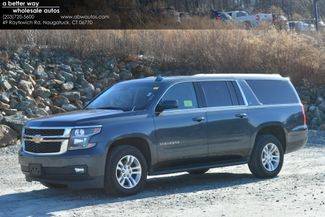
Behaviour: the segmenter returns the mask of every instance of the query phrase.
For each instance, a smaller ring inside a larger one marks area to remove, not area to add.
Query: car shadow
[[[207,190],[227,188],[258,182],[263,180],[255,178],[250,174],[238,173],[208,173],[201,175],[194,175],[184,174],[159,177],[153,177],[148,179],[146,186],[142,192],[138,194],[126,197],[115,197],[107,196],[99,190],[90,190],[74,191],[66,189],[55,190],[51,189],[46,189],[35,190],[28,192],[21,192],[10,194],[0,196],[0,216],[48,216],[52,215],[51,213],[56,212],[84,207],[98,205],[105,205],[110,206],[116,203],[156,197],[176,194],[202,191]]]

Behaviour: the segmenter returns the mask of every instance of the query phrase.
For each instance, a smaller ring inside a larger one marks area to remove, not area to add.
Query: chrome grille
[[[23,149],[25,152],[37,155],[55,155],[64,153],[67,151],[71,128],[24,128],[22,137],[22,141]]]

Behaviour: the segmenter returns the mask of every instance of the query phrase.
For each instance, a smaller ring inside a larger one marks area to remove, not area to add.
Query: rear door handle
[[[245,113],[242,113],[234,115],[239,118],[247,118],[247,114]]]
[[[201,116],[199,117],[195,117],[194,116],[193,121],[200,122],[204,121],[205,119],[205,117]]]

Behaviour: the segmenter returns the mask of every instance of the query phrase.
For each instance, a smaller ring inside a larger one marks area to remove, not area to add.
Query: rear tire
[[[271,135],[261,135],[256,138],[256,140],[248,165],[250,170],[256,177],[261,178],[272,178],[278,175],[281,170],[283,163],[284,158],[284,154],[283,147],[281,143],[275,136]]]
[[[106,168],[104,188],[105,192],[112,195],[120,195],[125,196],[135,194],[139,192],[143,187],[146,181],[147,175],[147,163],[145,158],[141,152],[136,148],[132,146],[126,145],[120,145],[122,146],[115,147],[108,156],[106,162]]]
[[[210,169],[195,169],[197,170],[192,170],[188,171],[189,174],[194,175],[200,175],[205,173]]]

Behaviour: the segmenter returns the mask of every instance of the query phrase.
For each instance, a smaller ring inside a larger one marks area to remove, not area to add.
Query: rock
[[[2,110],[11,108],[10,107],[10,105],[2,102],[0,100],[0,109]]]
[[[323,98],[319,96],[320,97],[317,97],[316,101],[316,105],[318,105],[322,103],[323,102]]]
[[[324,101],[320,104],[319,104],[318,108],[323,112],[325,112],[325,101]]]
[[[310,124],[311,126],[312,127],[310,128],[317,129],[321,122],[317,117],[313,117],[311,120]]]
[[[35,89],[34,94],[35,96],[39,96],[43,98],[49,98],[51,95],[51,91],[48,89],[41,86],[40,86]]]
[[[52,114],[53,112],[54,114],[57,113],[64,113],[65,111],[65,110],[57,106],[54,105],[52,106],[51,107]]]
[[[72,71],[70,66],[68,65],[62,64],[59,66],[59,70],[60,69],[67,72],[71,72]]]
[[[117,63],[116,59],[114,58],[111,59],[106,62],[106,65],[108,69],[113,70],[115,67]]]
[[[34,72],[35,76],[39,79],[47,79],[48,77],[48,76],[44,69],[42,65],[38,65],[38,66]]]
[[[83,102],[80,100],[76,100],[75,102],[75,106],[76,105],[78,109],[82,109],[83,107]]]
[[[35,108],[33,112],[33,114],[37,117],[41,117],[49,115],[48,114],[48,112],[43,108]]]
[[[10,90],[12,87],[10,83],[9,83],[7,79],[5,79],[2,75],[0,78],[0,87],[1,87],[6,90]]]
[[[61,95],[54,97],[53,100],[55,104],[56,105],[62,107],[63,105],[68,104],[70,103],[67,97],[63,96],[64,95]]]
[[[72,111],[77,109],[77,107],[71,104],[65,104],[61,107],[67,111]]]
[[[69,99],[69,101],[75,102],[73,101],[80,100],[81,97],[80,92],[74,91],[72,92],[65,92],[61,94]]]
[[[28,73],[30,73],[34,71],[34,67],[29,64],[29,63],[24,62],[22,63],[21,64],[22,70],[23,68],[25,72],[26,71]]]
[[[25,124],[28,119],[28,118],[21,113],[22,112],[18,112],[14,115],[9,116],[5,116],[3,121],[2,122],[6,125],[7,125],[16,131],[18,134],[19,135],[21,134],[22,128]]]
[[[4,118],[2,114],[0,112],[0,124],[2,122],[3,118]]]
[[[132,73],[130,71],[126,70],[121,70],[123,71],[120,71],[119,75],[122,80],[128,80],[132,78]]]
[[[72,82],[69,82],[62,84],[62,89],[65,91],[71,91],[74,87],[74,83]]]
[[[3,147],[16,144],[17,142],[18,136],[17,132],[16,132],[8,126],[4,125],[0,125],[0,147]]]
[[[325,131],[325,124],[321,124],[319,128],[320,130]]]
[[[27,97],[27,98],[19,103],[18,104],[16,107],[18,110],[23,111],[27,110],[28,109],[32,109],[32,111],[35,107],[36,109],[36,101],[32,98],[31,97]]]
[[[58,75],[63,76],[61,77],[65,80],[64,81],[70,82],[74,81],[74,75],[68,72],[64,71],[60,71],[60,74]],[[60,80],[62,80],[61,78]]]
[[[34,90],[34,86],[33,88],[32,82],[24,80],[22,80],[19,82],[19,86],[29,95],[33,95],[32,94]]]
[[[0,94],[0,101],[4,102],[5,103],[10,103],[10,100],[6,92],[4,92]]]
[[[81,85],[85,88],[81,89],[81,93],[85,96],[86,100],[90,100],[94,95],[95,89],[93,85],[86,80],[84,79],[82,79],[81,84]]]
[[[3,110],[7,117],[8,116],[13,115],[17,113],[17,109],[6,109],[4,110]]]
[[[317,108],[316,106],[312,105],[310,107],[309,105],[308,111],[313,112],[315,112]]]

